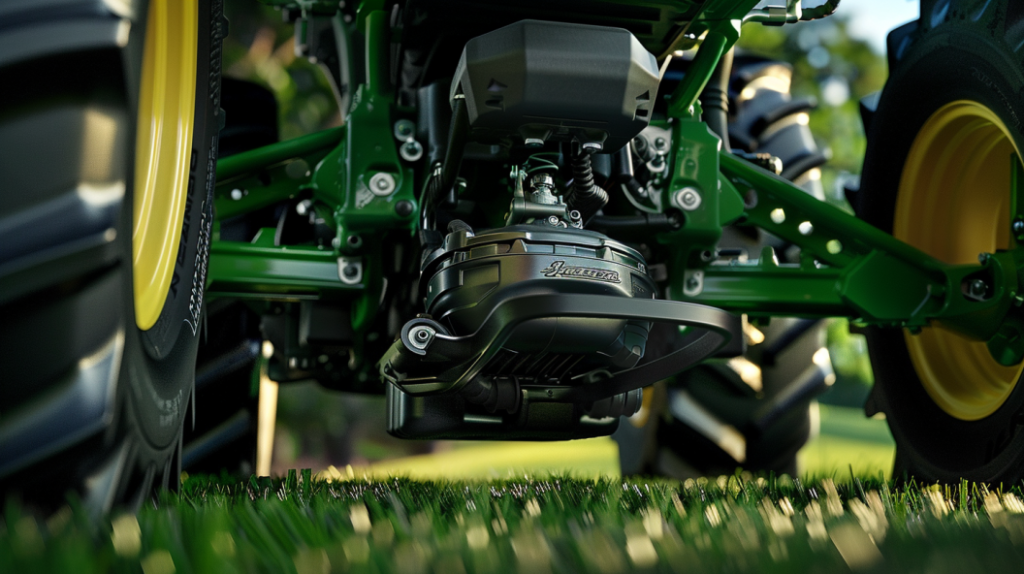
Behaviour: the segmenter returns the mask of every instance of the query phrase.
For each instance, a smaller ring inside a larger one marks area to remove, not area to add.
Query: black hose
[[[725,151],[731,152],[731,148],[728,129],[728,86],[732,70],[734,50],[731,49],[724,53],[700,98],[704,113],[704,120],[708,126],[721,140]]]
[[[817,7],[809,9],[803,9],[800,20],[807,21],[824,18],[833,15],[836,11],[840,3],[840,0],[829,0]]]
[[[567,202],[570,208],[579,211],[584,225],[600,210],[607,204],[609,199],[606,191],[595,184],[594,179],[591,156],[584,149],[578,152],[574,151],[570,159],[570,164],[573,175],[573,183],[568,195]]]

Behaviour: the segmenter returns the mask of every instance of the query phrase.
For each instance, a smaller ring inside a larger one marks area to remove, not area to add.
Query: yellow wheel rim
[[[945,262],[953,264],[977,263],[979,254],[1011,248],[1011,162],[1014,153],[1021,156],[1004,123],[988,108],[976,102],[963,100],[945,105],[928,119],[913,143],[902,174],[896,204],[893,229],[894,236]],[[993,359],[984,342],[971,341],[940,327],[930,327],[915,335],[904,333],[910,357],[923,386],[936,404],[951,416],[968,421],[981,419],[992,414],[1004,403],[1021,375],[1022,365],[1004,367]]]
[[[152,0],[149,5],[139,98],[134,185],[133,232],[132,236],[133,254],[134,304],[137,327],[149,330],[158,320],[171,284],[185,210],[194,118],[197,57],[198,14],[195,0]]]

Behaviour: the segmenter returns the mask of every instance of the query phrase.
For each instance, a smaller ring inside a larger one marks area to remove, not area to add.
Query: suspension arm
[[[979,265],[953,265],[944,263],[841,210],[812,197],[789,182],[728,152],[719,154],[721,171],[733,189],[723,186],[723,193],[738,193],[744,200],[744,214],[738,224],[754,225],[800,247],[802,262],[798,265],[778,265],[769,248],[758,260],[720,265],[712,264],[699,271],[688,271],[686,298],[726,309],[758,315],[788,315],[812,317],[847,316],[872,324],[918,328],[936,323],[980,341],[994,337],[1017,296],[1019,263],[1012,253],[981,254]]]

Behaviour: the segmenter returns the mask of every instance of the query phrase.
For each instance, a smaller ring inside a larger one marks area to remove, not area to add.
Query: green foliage
[[[810,127],[816,139],[832,152],[831,160],[823,169],[823,181],[828,201],[842,205],[846,203],[836,192],[836,183],[844,173],[859,174],[866,142],[859,113],[859,99],[882,89],[887,76],[886,64],[883,57],[873,51],[867,42],[851,38],[848,33],[848,23],[841,15],[827,19],[779,28],[754,25],[745,25],[738,46],[739,50],[791,63],[794,69],[793,94],[797,97],[814,97],[820,105],[810,115]]]
[[[250,0],[228,0],[224,11],[230,22],[230,31],[224,42],[223,57],[225,75],[254,82],[267,87],[273,91],[278,103],[280,139],[287,140],[309,133],[340,125],[342,121],[327,75],[307,59],[295,56],[293,24],[284,21],[281,10]]]
[[[199,572],[602,572],[630,571],[839,572],[851,569],[881,572],[919,572],[1012,571],[1021,563],[1024,534],[1024,505],[1019,488],[1001,489],[966,482],[950,487],[908,485],[900,489],[878,479],[852,477],[844,484],[827,477],[804,482],[786,477],[738,475],[693,481],[530,478],[489,482],[418,482],[400,478],[326,482],[292,470],[284,480],[252,477],[245,481],[190,478],[178,494],[164,493],[158,503],[145,505],[137,515],[117,515],[94,525],[72,504],[43,522],[10,503],[0,529],[0,572],[144,572],[148,574]]]

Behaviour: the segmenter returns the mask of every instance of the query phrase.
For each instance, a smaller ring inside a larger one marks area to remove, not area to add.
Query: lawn
[[[882,421],[867,421],[855,412],[822,407],[822,434],[802,455],[807,471],[803,479],[745,474],[687,481],[625,479],[607,476],[614,469],[615,445],[607,440],[538,444],[483,443],[363,469],[348,469],[320,474],[290,471],[284,479],[189,477],[178,494],[166,493],[134,515],[120,513],[96,524],[73,503],[47,519],[36,518],[9,502],[0,526],[0,572],[142,572],[146,574],[260,572],[307,574],[333,572],[457,573],[652,572],[1019,572],[1024,555],[1024,496],[1020,489],[963,483],[952,488],[913,484],[897,488],[880,474],[891,462],[892,444]],[[574,468],[572,476],[559,469]]]
[[[420,481],[399,478],[321,481],[307,471],[279,480],[253,478],[240,482],[189,478],[179,495],[166,493],[157,503],[145,505],[137,516],[121,514],[96,526],[72,506],[42,522],[9,505],[0,538],[0,572],[139,572],[161,574],[193,572],[288,572],[507,573],[660,571],[665,572],[892,572],[905,573],[1018,572],[1024,556],[1024,505],[1018,488],[1005,491],[967,483],[951,488],[911,486],[895,490],[887,481],[854,479],[842,484],[829,479],[805,481],[743,475],[685,482],[555,477],[481,481]]]

